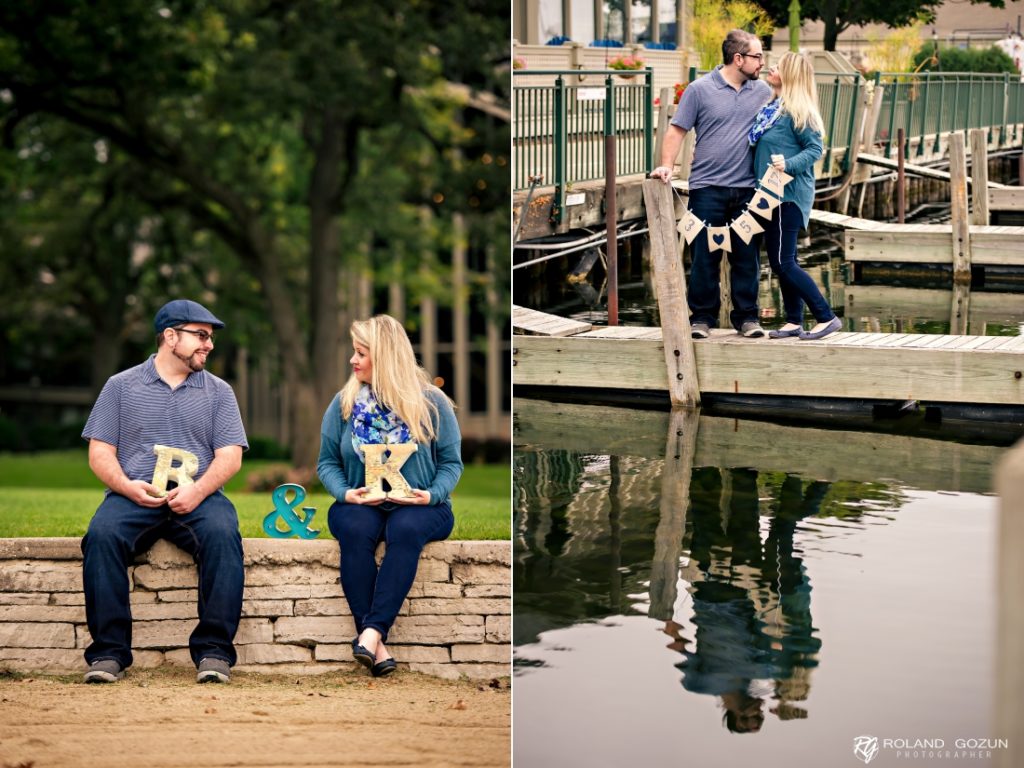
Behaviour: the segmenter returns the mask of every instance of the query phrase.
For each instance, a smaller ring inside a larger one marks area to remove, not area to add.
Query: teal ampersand
[[[295,536],[304,539],[312,539],[319,536],[320,531],[309,528],[315,514],[315,508],[303,506],[304,518],[300,518],[293,510],[306,498],[306,490],[300,485],[289,483],[277,487],[272,494],[272,498],[275,509],[266,516],[263,523],[263,529],[268,536],[276,538],[287,538]],[[284,522],[289,530],[283,531],[278,528],[278,519]],[[288,498],[289,491],[295,495],[289,503]]]

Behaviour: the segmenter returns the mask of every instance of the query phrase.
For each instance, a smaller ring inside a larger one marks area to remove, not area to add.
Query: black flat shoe
[[[393,673],[397,668],[397,664],[393,658],[390,658],[374,663],[371,668],[372,675],[375,677],[384,677]]]
[[[359,663],[367,668],[372,670],[375,662],[375,654],[371,652],[363,646],[358,643],[358,637],[352,640],[353,658]]]

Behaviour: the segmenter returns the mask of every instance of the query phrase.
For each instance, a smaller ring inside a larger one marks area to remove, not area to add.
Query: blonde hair
[[[436,437],[435,421],[438,412],[437,405],[426,396],[427,390],[433,390],[446,397],[431,381],[426,371],[417,364],[411,343],[402,325],[390,315],[378,315],[364,321],[355,321],[351,327],[352,342],[367,348],[372,366],[370,387],[379,402],[397,414],[408,427],[415,442],[425,443]],[[353,374],[340,391],[343,419],[349,418],[362,383]]]
[[[823,120],[819,112],[813,67],[805,57],[793,52],[787,52],[781,58],[777,66],[781,84],[780,100],[783,110],[790,115],[797,130],[808,128],[819,133],[824,133]]]

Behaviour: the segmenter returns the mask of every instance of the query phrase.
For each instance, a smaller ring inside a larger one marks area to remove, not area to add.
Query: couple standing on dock
[[[668,183],[685,133],[696,128],[697,135],[689,186],[689,207],[692,214],[711,227],[727,226],[744,213],[754,194],[757,178],[770,166],[791,176],[779,206],[775,207],[763,236],[772,272],[779,278],[787,323],[768,334],[772,338],[820,339],[840,329],[842,324],[813,281],[796,261],[798,233],[808,222],[814,195],[814,164],[823,153],[823,124],[817,105],[812,64],[797,53],[787,53],[766,73],[765,84],[758,80],[765,61],[760,38],[742,30],[732,30],[722,44],[723,64],[692,83],[683,93],[663,144],[660,164],[651,175]],[[731,323],[744,337],[757,338],[766,335],[758,320],[759,255],[760,237],[754,236],[749,243],[735,242],[729,252],[732,300]],[[717,323],[720,306],[720,250],[711,251],[706,238],[698,237],[692,243],[693,255],[688,294],[693,339],[707,338]],[[803,311],[805,302],[818,323],[807,332],[803,327]]]

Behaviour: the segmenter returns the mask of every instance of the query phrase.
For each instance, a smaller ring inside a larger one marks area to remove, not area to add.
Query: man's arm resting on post
[[[89,443],[89,466],[96,476],[112,491],[127,498],[138,505],[146,507],[158,507],[165,503],[164,499],[151,495],[157,493],[157,489],[150,483],[143,480],[130,480],[125,474],[117,459],[117,446],[92,438]]]
[[[167,503],[171,510],[177,514],[186,514],[194,510],[205,498],[219,489],[240,470],[242,457],[242,447],[237,445],[223,447],[216,450],[212,461],[203,476],[190,485],[176,487],[168,492]]]
[[[687,130],[670,123],[664,139],[660,161],[660,165],[651,172],[651,178],[659,178],[666,183],[670,182],[675,162]]]

